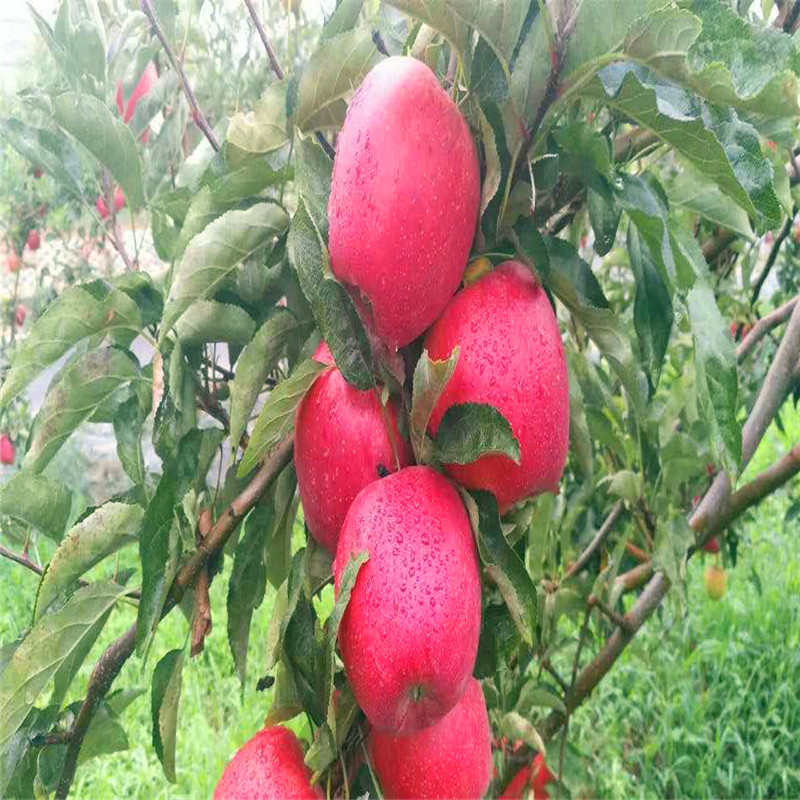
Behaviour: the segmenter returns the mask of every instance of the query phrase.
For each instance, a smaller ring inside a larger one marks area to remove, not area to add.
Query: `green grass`
[[[688,610],[669,603],[660,620],[652,620],[570,724],[570,741],[582,755],[584,795],[614,798],[663,797],[800,797],[800,561],[797,531],[784,531],[781,524],[790,500],[785,490],[764,503],[739,529],[739,564],[729,571],[728,592],[722,603],[708,601],[703,590],[701,557],[689,565]],[[149,679],[154,665],[167,650],[184,645],[188,625],[177,611],[162,623],[145,672],[135,657],[126,665],[117,686],[141,686],[145,691],[123,716],[131,747],[128,751],[89,762],[78,769],[72,798],[208,798],[231,753],[261,726],[271,695],[255,691],[274,594],[271,589],[254,617],[249,654],[249,675],[244,694],[233,674],[226,634],[225,601],[231,560],[212,586],[213,631],[202,654],[185,665],[177,742],[177,785],[166,782],[151,744]],[[0,564],[0,635],[4,643],[16,638],[29,622],[36,576],[4,560]],[[800,438],[800,419],[795,419],[783,435],[772,426],[748,471],[751,478]],[[134,618],[133,608],[122,607],[113,614],[103,638],[104,644],[124,630]],[[99,645],[86,661],[70,697],[80,698],[92,664],[103,648]],[[305,723],[298,719],[298,732],[304,733]]]

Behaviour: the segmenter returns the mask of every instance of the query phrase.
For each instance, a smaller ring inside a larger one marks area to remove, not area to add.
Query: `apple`
[[[27,239],[26,244],[29,250],[34,251],[38,250],[41,243],[41,239],[39,231],[34,229],[34,230],[29,231]]]
[[[9,464],[13,464],[15,459],[15,448],[7,433],[3,433],[0,437],[0,463],[8,465]]]
[[[96,209],[102,220],[107,219],[108,215],[108,209],[105,200],[101,194],[96,201]]]
[[[433,360],[447,359],[456,346],[461,350],[452,379],[445,388],[430,418],[429,431],[434,437],[445,413],[453,404],[480,403],[492,405],[504,415],[520,445],[521,457],[519,465],[504,455],[487,455],[467,465],[445,464],[446,472],[463,486],[493,491],[502,513],[519,500],[547,491],[557,492],[566,461],[569,442],[569,392],[567,370],[558,324],[546,293],[527,267],[520,262],[508,261],[458,293],[426,335],[425,347]]]
[[[43,173],[43,169],[39,166],[35,166],[33,169],[33,174],[34,178],[38,180],[42,177]]]
[[[13,249],[9,254],[6,262],[8,271],[11,273],[17,272],[20,266],[20,261],[19,257]]]
[[[284,798],[293,798],[313,800],[325,797],[320,788],[311,786],[311,770],[304,764],[304,753],[298,740],[292,732],[281,726],[265,727],[240,748],[226,767],[214,791],[213,800],[280,800]]]
[[[704,578],[706,592],[710,599],[717,601],[721,599],[724,595],[726,590],[727,578],[725,570],[718,566],[709,564],[705,569]]]
[[[123,120],[126,124],[130,122],[135,112],[136,107],[141,98],[147,95],[158,78],[158,74],[154,63],[150,60],[144,69],[133,91],[125,104],[123,93],[124,89],[122,81],[119,82],[116,95],[116,101],[119,112],[123,115]]]
[[[319,375],[299,405],[296,416],[294,460],[301,500],[309,533],[334,556],[340,530],[350,505],[364,486],[380,477],[383,470],[394,471],[396,467],[392,444],[389,439],[378,397],[375,392],[358,390],[347,383],[339,370],[334,368]],[[401,436],[397,427],[398,403],[391,398],[385,410],[401,466],[407,466],[413,462],[411,447]],[[333,359],[327,345],[322,343],[313,356],[316,361],[333,365]]]
[[[114,204],[115,212],[119,212],[126,205],[126,201],[125,196],[123,192],[120,187],[116,187],[114,194]]]
[[[549,770],[541,754],[538,753],[531,764],[523,767],[512,779],[500,796],[500,800],[521,800],[525,797],[529,786],[534,800],[547,800],[549,796],[545,786],[550,782],[557,779]]]
[[[330,261],[333,272],[341,281],[357,288],[371,309],[372,322],[379,337],[391,348],[403,346],[415,339],[438,317],[457,288],[466,265],[476,227],[480,195],[480,169],[475,147],[463,116],[427,66],[412,57],[390,57],[372,69],[354,95],[338,140],[328,209]]]
[[[458,492],[444,476],[428,467],[409,467],[367,485],[353,501],[342,528],[333,567],[337,597],[343,572],[351,556],[367,550],[369,559],[360,570],[339,629],[339,646],[347,675],[357,701],[374,728],[401,736],[420,730],[447,714],[459,700],[472,674],[479,639],[481,612],[481,581],[470,522]]]
[[[379,780],[383,795],[388,800],[405,800],[445,798],[460,798],[464,800],[484,797],[491,778],[492,767],[491,746],[491,731],[483,693],[478,680],[470,678],[464,693],[451,711],[430,726],[407,736],[399,736],[375,730],[369,735],[368,748],[371,762]]]
[[[21,328],[24,323],[27,315],[27,307],[21,304],[16,307],[14,314],[14,321],[17,326]]]
[[[703,545],[702,549],[707,553],[716,554],[720,552],[720,547],[718,541],[716,537],[712,537]]]

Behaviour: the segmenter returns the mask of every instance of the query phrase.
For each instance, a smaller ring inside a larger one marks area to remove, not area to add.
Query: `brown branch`
[[[204,650],[204,638],[211,633],[212,627],[211,607],[209,593],[211,578],[208,565],[204,565],[197,574],[194,583],[194,616],[192,620],[192,639],[190,651],[190,657],[194,657]],[[198,540],[202,541],[209,534],[212,524],[211,509],[204,509],[199,516],[198,525]]]
[[[182,566],[172,584],[161,615],[165,616],[179,603],[187,589],[192,586],[196,576],[214,554],[219,553],[243,517],[255,504],[292,457],[294,440],[289,435],[276,447],[249,484],[222,514],[207,536],[199,544],[196,551]],[[69,732],[69,744],[56,795],[57,800],[64,800],[68,795],[73,779],[81,746],[96,708],[106,694],[125,663],[134,651],[136,640],[136,623],[107,648],[93,669],[82,705]]]
[[[637,561],[641,564],[650,560],[650,554],[649,554],[629,541],[626,544],[626,551]]]
[[[760,340],[771,330],[789,319],[800,295],[798,295],[757,321],[736,348],[737,363],[742,363]]]
[[[596,607],[616,625],[627,632],[628,630],[628,622],[624,617],[614,610],[606,603],[601,598],[594,595],[590,595],[587,601],[589,607]]]
[[[788,216],[781,230],[774,240],[773,245],[763,268],[754,286],[752,293],[750,302],[751,306],[755,305],[761,291],[762,287],[775,263],[781,247],[783,243],[790,233],[797,207],[795,206],[792,211],[792,214]]]
[[[724,250],[726,250],[736,238],[736,233],[727,229],[721,229],[717,234],[704,241],[701,247],[706,262],[710,264],[714,262]]]
[[[188,102],[192,110],[192,118],[208,140],[215,152],[220,152],[220,145],[207,120],[199,106],[180,61],[176,59],[163,32],[152,8],[151,0],[140,0],[140,8],[147,18],[157,37],[160,41],[179,79]]]
[[[3,546],[0,546],[0,556],[15,562],[25,567],[40,576],[43,574],[43,569],[28,558],[27,556],[19,554]]]
[[[620,516],[623,510],[623,505],[622,501],[618,501],[613,507],[600,528],[590,543],[579,557],[566,572],[561,582],[565,581],[585,568],[613,528]]]
[[[652,577],[653,571],[652,561],[649,561],[638,565],[630,570],[616,577],[615,582],[615,590],[621,593],[626,593],[638,589],[648,580]]]

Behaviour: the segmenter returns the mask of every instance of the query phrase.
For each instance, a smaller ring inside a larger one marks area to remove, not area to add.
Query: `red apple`
[[[96,208],[102,220],[107,219],[108,215],[108,209],[105,200],[101,194],[96,201]]]
[[[463,116],[427,66],[411,57],[391,57],[374,67],[355,93],[338,140],[328,209],[331,269],[340,280],[358,288],[370,305],[376,333],[392,348],[403,346],[419,336],[440,314],[460,283],[475,231],[480,195],[480,170],[475,147]]]
[[[27,315],[27,308],[21,304],[16,307],[14,314],[14,321],[17,326],[21,328],[24,323]]]
[[[7,268],[10,273],[14,273],[17,272],[20,266],[20,261],[19,257],[13,249],[8,255],[7,264]]]
[[[29,231],[27,239],[26,244],[29,250],[35,251],[39,249],[41,243],[41,239],[39,231],[34,229],[34,230]]]
[[[339,370],[334,368],[323,373],[317,378],[299,406],[296,414],[294,461],[305,518],[310,534],[334,556],[340,530],[350,505],[364,486],[380,477],[382,468],[392,472],[397,467],[378,398],[373,391],[359,391],[347,383]],[[398,405],[392,398],[387,405],[386,411],[401,467],[414,463],[410,445],[402,439],[397,426]],[[333,365],[333,360],[327,345],[322,343],[314,354],[314,360]]]
[[[726,591],[727,579],[726,573],[724,569],[710,563],[705,569],[704,580],[706,592],[710,599],[717,601],[723,597]]]
[[[9,464],[13,464],[15,459],[15,448],[7,433],[3,433],[0,437],[0,463],[8,465]]]
[[[262,729],[238,750],[225,769],[214,791],[213,800],[281,800],[291,798],[314,800],[325,796],[320,788],[311,786],[311,770],[305,765],[303,751],[298,740],[292,732],[280,725]]]
[[[550,772],[540,752],[530,765],[525,766],[514,776],[500,796],[500,800],[521,800],[525,797],[529,786],[534,800],[546,800],[550,797],[546,789],[546,784],[556,779],[554,775]]]
[[[374,728],[399,735],[408,734],[430,725],[450,711],[460,699],[472,672],[477,651],[481,613],[481,589],[479,569],[469,519],[457,490],[439,473],[427,467],[409,467],[366,486],[354,500],[342,528],[333,567],[336,594],[350,556],[368,550],[369,559],[360,570],[339,630],[339,644],[346,671],[356,699]]]
[[[154,64],[151,60],[146,66],[140,77],[138,82],[127,101],[127,105],[125,105],[123,95],[124,89],[122,81],[118,85],[116,96],[116,101],[119,112],[123,115],[123,119],[126,124],[130,122],[135,112],[135,109],[140,99],[149,93],[153,85],[158,80],[158,75]]]
[[[43,176],[43,171],[41,167],[36,165],[33,169],[33,175],[35,179],[39,179]]]
[[[706,552],[712,554],[716,554],[720,552],[720,548],[719,543],[716,537],[712,537],[703,545],[702,549]]]
[[[477,680],[470,678],[463,695],[451,711],[432,725],[407,736],[399,736],[374,730],[370,734],[368,748],[371,761],[380,783],[383,795],[388,800],[433,800],[439,798],[483,798],[487,789],[492,772],[491,733],[486,706],[481,686]]]
[[[120,187],[116,187],[114,194],[114,204],[115,212],[119,212],[126,204],[125,196],[123,192]]]
[[[547,491],[557,491],[566,460],[569,441],[569,405],[567,368],[558,325],[547,295],[526,266],[510,260],[459,292],[427,334],[425,343],[429,356],[436,360],[447,359],[457,345],[460,352],[454,375],[445,388],[431,416],[429,430],[434,437],[446,410],[455,404],[480,403],[492,405],[505,415],[520,445],[521,457],[519,466],[503,455],[487,455],[467,465],[445,465],[447,473],[464,486],[493,491],[502,512],[518,500]]]

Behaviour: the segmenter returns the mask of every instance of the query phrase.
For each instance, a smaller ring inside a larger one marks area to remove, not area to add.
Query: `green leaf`
[[[62,664],[82,645],[86,636],[91,634],[96,624],[107,619],[115,603],[126,590],[116,583],[96,583],[79,590],[61,609],[40,619],[33,627],[15,652],[3,673],[2,685],[0,689],[0,746],[5,745],[18,730],[41,693]]]
[[[463,403],[453,405],[445,412],[436,435],[435,450],[437,458],[444,464],[465,464],[473,462],[485,455],[504,455],[519,465],[520,457],[520,447],[508,422],[499,410],[490,405],[479,403]]]
[[[275,725],[293,718],[303,711],[302,701],[297,690],[291,671],[282,660],[278,665],[272,690],[272,696],[270,705],[264,721],[265,726]]]
[[[358,389],[367,390],[373,388],[373,377],[371,367],[371,351],[365,332],[351,300],[343,286],[334,280],[325,277],[330,273],[328,252],[302,198],[291,222],[287,244],[290,259],[296,271],[303,291],[311,306],[313,315],[323,339],[329,346],[337,367],[347,381]]]
[[[161,112],[164,106],[175,102],[176,95],[180,90],[180,84],[176,73],[172,70],[165,70],[150,88],[149,92],[138,100],[133,115],[128,124],[131,129],[138,138],[148,127],[153,118]]]
[[[114,432],[117,442],[117,454],[125,472],[136,485],[143,485],[145,481],[145,466],[141,443],[142,429],[148,410],[142,408],[139,397],[132,393],[126,401],[118,405],[113,417]]]
[[[286,578],[290,569],[292,557],[292,540],[295,521],[299,504],[299,497],[296,493],[297,481],[294,465],[291,461],[282,471],[276,480],[271,495],[272,516],[269,526],[262,535],[266,557],[266,569],[267,579],[273,587],[278,588]]]
[[[144,513],[140,506],[116,502],[106,502],[69,531],[55,551],[42,576],[37,592],[33,616],[34,622],[38,620],[55,599],[71,589],[82,575],[105,558],[135,540]]]
[[[111,348],[107,348],[80,355],[63,369],[51,384],[41,408],[32,425],[30,442],[22,467],[34,471],[41,471],[76,428],[86,421],[120,388],[129,387],[139,381],[144,380],[134,357],[126,351]]]
[[[468,511],[480,558],[491,580],[497,585],[520,635],[526,644],[532,645],[537,621],[538,602],[536,588],[518,555],[509,545],[502,531],[495,498],[490,492],[478,490],[468,491],[462,489],[461,493]]]
[[[259,414],[252,432],[249,445],[239,466],[237,474],[240,478],[246,476],[276,444],[293,430],[296,409],[305,394],[319,374],[330,367],[312,359],[308,359],[296,367],[290,376],[277,385],[270,393]]]
[[[300,136],[295,144],[296,162],[296,171],[295,188],[304,200],[306,208],[323,240],[327,242],[328,230],[327,208],[331,189],[333,162],[314,138]]]
[[[45,368],[56,361],[74,345],[88,337],[104,334],[111,336],[122,335],[136,337],[143,325],[140,312],[136,304],[127,294],[100,281],[66,288],[48,307],[27,333],[18,348],[0,392],[0,408],[4,407],[13,399]]]
[[[527,719],[515,711],[507,713],[500,719],[499,726],[500,730],[506,738],[512,741],[522,741],[531,748],[541,753],[546,752],[544,743],[540,735],[534,725]]]
[[[597,485],[608,484],[608,493],[624,500],[631,504],[635,503],[642,498],[644,490],[643,475],[629,470],[622,470],[610,475],[604,476]]]
[[[568,713],[563,701],[553,689],[543,683],[538,685],[533,681],[529,681],[523,686],[515,708],[525,717],[530,717],[534,708],[548,708],[557,710],[563,714]]]
[[[570,452],[574,454],[579,468],[585,478],[591,478],[593,470],[593,452],[592,439],[588,425],[581,386],[577,377],[571,368],[568,372],[569,380],[570,428],[569,427]]]
[[[636,292],[634,302],[634,325],[638,336],[642,360],[653,388],[657,386],[672,327],[674,315],[670,293],[652,259],[647,245],[642,245],[636,226],[630,226],[627,235],[628,251],[636,285]]]
[[[124,729],[118,720],[109,703],[103,703],[97,708],[87,731],[78,756],[78,766],[93,758],[127,750],[130,746]],[[139,690],[132,690],[133,699],[141,693]]]
[[[290,139],[286,115],[286,81],[281,81],[269,84],[252,112],[239,112],[232,117],[227,133],[227,142],[249,156],[262,155],[277,149],[288,143]]]
[[[174,330],[182,345],[187,348],[197,347],[209,342],[227,342],[235,345],[242,346],[250,342],[255,331],[255,321],[239,306],[208,300],[198,300],[188,307],[176,322]]]
[[[734,483],[739,471],[742,458],[742,429],[736,418],[738,404],[738,383],[735,354],[727,324],[720,313],[712,289],[707,283],[698,281],[687,297],[687,306],[694,345],[694,355],[696,378],[700,408],[710,427],[712,451],[718,464],[722,464]]]
[[[71,492],[60,483],[43,475],[22,469],[0,487],[0,505],[3,514],[16,519],[46,534],[57,541],[60,540],[70,514],[72,499]]]
[[[353,28],[357,25],[364,0],[339,0],[332,14],[325,24],[320,35],[321,40],[329,39],[337,35]]]
[[[604,256],[613,248],[621,214],[621,210],[617,204],[611,190],[607,188],[599,190],[595,187],[589,186],[587,193],[587,207],[592,228],[595,236],[594,249],[600,256]]]
[[[370,29],[359,28],[323,40],[309,59],[301,73],[297,85],[291,117],[295,125],[304,133],[339,127],[344,120],[346,109],[346,99],[361,82],[364,77],[381,58],[373,41]]]
[[[119,119],[113,116],[108,107],[92,96],[67,91],[53,99],[54,116],[57,123],[74,137],[108,169],[123,189],[129,208],[136,209],[143,205],[144,201],[139,156],[134,137],[129,128]]]
[[[35,127],[12,117],[0,120],[0,135],[18,152],[33,163],[39,165],[56,179],[58,184],[77,197],[82,198],[81,182],[82,176],[82,165],[77,152],[69,139],[59,132]]]
[[[192,303],[212,297],[226,279],[230,277],[238,265],[279,236],[288,226],[288,217],[282,209],[273,203],[259,203],[244,211],[229,211],[211,223],[199,234],[193,238],[176,268],[166,305],[159,339],[160,344],[179,318]]]
[[[284,352],[288,337],[301,327],[289,311],[279,310],[259,328],[250,342],[246,344],[236,363],[236,376],[231,386],[230,436],[232,444],[237,445],[246,429],[247,422],[268,375],[276,368],[278,361]]]
[[[170,651],[160,660],[153,673],[151,703],[151,714],[153,730],[152,739],[154,748],[163,768],[164,773],[168,781],[176,783],[175,766],[176,732],[181,688],[184,654],[182,650],[175,649]]]
[[[479,216],[482,217],[489,204],[496,194],[500,186],[502,177],[502,167],[494,130],[484,112],[479,105],[478,114],[481,136],[485,157],[485,173],[482,185]]]
[[[518,652],[521,639],[517,626],[505,604],[490,604],[485,607],[482,615],[480,637],[474,672],[475,677],[479,679],[494,678],[502,669],[507,668],[513,655]]]
[[[428,423],[432,413],[444,389],[454,374],[459,355],[459,349],[456,345],[447,360],[438,361],[430,359],[427,350],[423,350],[415,368],[413,380],[412,405],[410,415],[410,436],[417,463],[428,463],[433,455],[432,447],[426,435]]]

